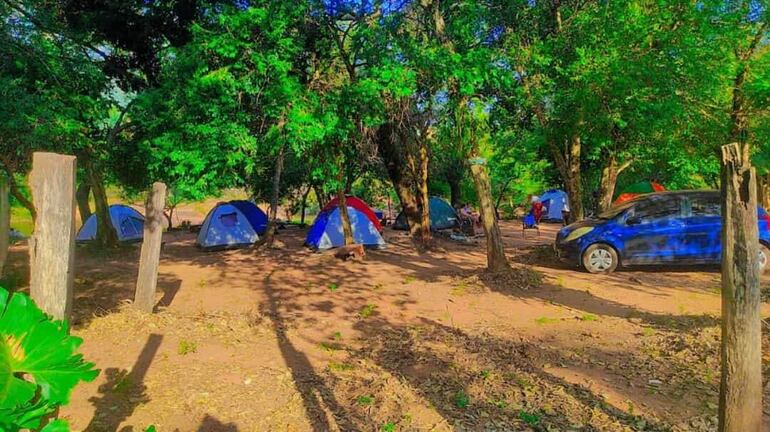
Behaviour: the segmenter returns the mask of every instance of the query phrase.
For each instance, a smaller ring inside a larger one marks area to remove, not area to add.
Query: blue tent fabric
[[[440,197],[432,196],[429,201],[429,206],[431,226],[430,229],[434,231],[449,229],[456,227],[458,223],[458,217],[454,208],[446,201]],[[397,230],[408,230],[408,225],[407,220],[403,210],[397,217],[392,227]]]
[[[247,246],[253,244],[259,239],[259,235],[247,216],[237,206],[230,203],[220,203],[209,212],[202,226],[197,238],[197,245],[202,248],[208,250],[226,249]]]
[[[126,205],[117,204],[109,206],[109,212],[111,221],[121,242],[141,241],[143,238],[144,220],[144,216],[136,210]],[[94,213],[86,221],[80,229],[76,238],[77,242],[86,242],[95,240],[97,233],[97,218]]]
[[[344,236],[342,222],[339,209],[335,207],[326,211],[321,212],[316,218],[307,235],[306,240],[306,244],[311,247],[318,250],[324,250],[344,245]],[[377,229],[366,214],[348,205],[347,208],[355,243],[370,247],[384,247],[386,243]]]
[[[268,216],[258,207],[250,201],[242,200],[233,200],[228,203],[234,206],[244,214],[258,235],[263,235],[266,233],[268,225]]]
[[[562,211],[569,209],[569,202],[567,194],[564,191],[556,189],[552,189],[545,192],[539,197],[545,209],[542,217],[544,220],[559,221],[563,221]]]

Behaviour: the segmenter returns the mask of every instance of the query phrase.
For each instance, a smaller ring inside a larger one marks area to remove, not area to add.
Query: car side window
[[[720,197],[704,196],[696,196],[690,198],[690,213],[692,217],[721,216],[721,202]]]
[[[630,215],[640,221],[640,223],[648,223],[657,220],[680,216],[680,201],[677,199],[669,199],[665,200],[659,200],[643,202],[634,207]]]

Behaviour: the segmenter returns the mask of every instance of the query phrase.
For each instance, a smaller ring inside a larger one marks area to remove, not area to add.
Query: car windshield
[[[606,211],[601,213],[597,216],[600,219],[612,219],[614,218],[636,204],[637,200],[632,200],[621,204],[617,206],[612,207]]]

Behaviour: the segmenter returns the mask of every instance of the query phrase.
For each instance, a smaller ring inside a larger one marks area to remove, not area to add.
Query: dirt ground
[[[302,246],[306,230],[292,226],[280,232],[280,250],[251,249],[208,253],[196,250],[192,233],[167,232],[161,260],[157,313],[147,317],[130,309],[138,263],[138,246],[130,246],[103,256],[78,248],[74,333],[85,340],[81,351],[103,371],[95,382],[77,387],[71,404],[60,412],[76,431],[142,431],[151,424],[161,431],[540,431],[716,431],[719,377],[720,274],[713,268],[639,268],[602,276],[590,275],[556,262],[549,247],[559,226],[547,226],[540,237],[523,238],[516,222],[502,222],[508,253],[516,271],[500,279],[484,274],[484,243],[465,245],[441,239],[439,251],[418,254],[404,233],[386,229],[387,250],[369,251],[363,262],[340,262],[327,253],[314,253]],[[11,268],[20,287],[25,286],[26,247],[20,244],[12,249]],[[770,385],[765,386],[765,424],[770,427]],[[770,337],[765,333],[765,377],[770,371]],[[763,303],[763,317],[770,317],[770,304]],[[770,278],[763,278],[763,287],[770,291]]]

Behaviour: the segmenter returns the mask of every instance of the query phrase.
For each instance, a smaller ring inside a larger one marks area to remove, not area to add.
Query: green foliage
[[[454,402],[456,407],[462,409],[467,408],[470,403],[470,399],[468,395],[462,390],[460,390],[455,394],[454,398]]]
[[[376,305],[370,304],[366,304],[359,312],[359,317],[363,319],[369,318],[371,316],[375,313],[376,309]]]
[[[538,414],[534,413],[529,413],[525,411],[520,411],[519,413],[519,417],[522,421],[528,425],[533,426],[537,426],[540,422],[540,417]]]
[[[178,347],[177,351],[179,355],[185,355],[197,352],[197,343],[193,341],[184,340],[184,339],[179,341]]]
[[[381,432],[395,432],[396,430],[396,424],[392,422],[388,422],[383,424],[380,428]]]
[[[373,404],[375,400],[373,396],[369,395],[361,395],[356,398],[356,403],[359,405],[364,406],[368,406]]]
[[[20,293],[9,294],[5,289],[0,288],[0,430],[15,431],[28,428],[35,429],[39,427],[42,419],[69,401],[70,392],[81,381],[91,382],[99,374],[92,363],[87,363],[76,351],[83,340],[68,334],[68,325],[64,322],[50,320],[34,303],[28,296]],[[52,431],[67,431],[66,423],[58,421],[49,424],[45,430]]]

